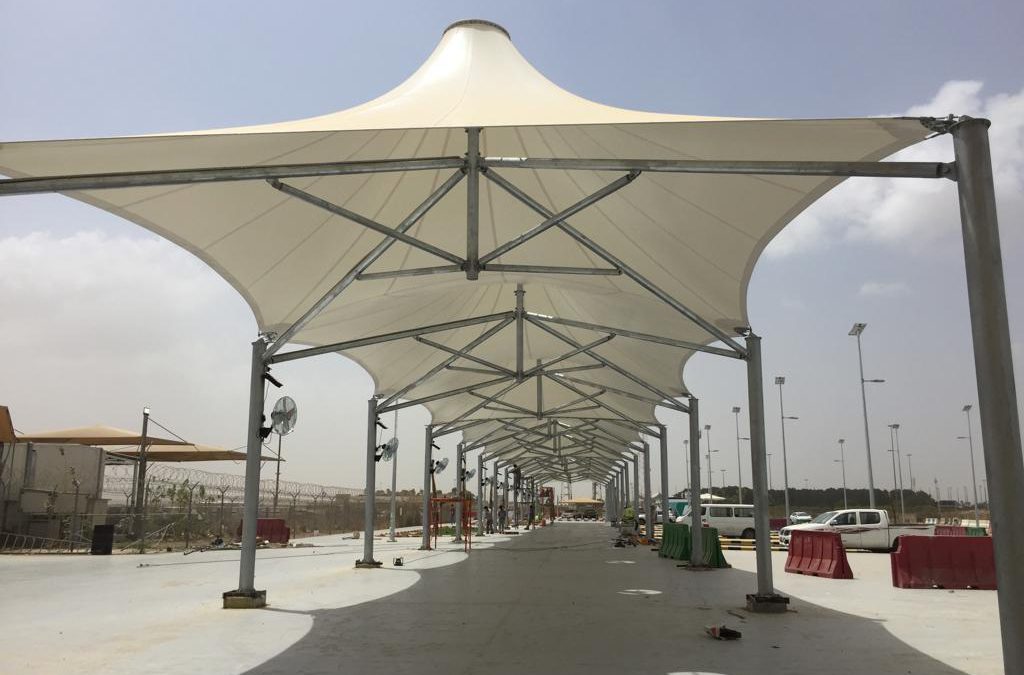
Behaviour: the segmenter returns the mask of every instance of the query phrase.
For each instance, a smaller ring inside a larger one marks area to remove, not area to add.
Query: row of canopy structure
[[[265,378],[271,365],[340,352],[370,372],[376,390],[367,407],[365,564],[372,566],[376,416],[405,406],[424,405],[433,417],[425,436],[424,479],[428,486],[433,439],[461,432],[461,451],[528,471],[537,479],[621,481],[625,464],[649,453],[645,438],[659,439],[662,495],[667,495],[667,435],[655,412],[658,405],[690,414],[691,435],[698,429],[698,399],[683,384],[682,367],[698,351],[746,363],[757,547],[755,608],[775,606],[769,542],[760,338],[750,329],[746,301],[751,273],[764,247],[795,216],[848,176],[956,180],[960,197],[984,442],[992,500],[1006,671],[1024,671],[1024,581],[1012,566],[1024,556],[1024,537],[1012,495],[1024,480],[986,122],[965,117],[796,120],[721,118],[641,112],[597,104],[564,91],[538,73],[513,46],[505,29],[487,21],[453,23],[425,63],[403,84],[367,104],[323,116],[275,124],[142,137],[11,143],[0,146],[0,195],[60,192],[122,216],[187,248],[221,274],[250,303],[260,330],[252,349],[246,508],[238,597],[260,606],[266,597],[254,588],[255,530]],[[956,163],[878,161],[933,134],[953,134]],[[693,494],[700,493],[698,443],[690,442]]]

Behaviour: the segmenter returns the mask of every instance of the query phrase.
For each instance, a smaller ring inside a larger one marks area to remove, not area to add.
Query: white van
[[[755,535],[754,524],[754,506],[749,504],[716,504],[701,504],[701,511],[703,526],[716,528],[721,536],[753,539]],[[690,510],[688,506],[683,514],[676,522],[690,524]]]

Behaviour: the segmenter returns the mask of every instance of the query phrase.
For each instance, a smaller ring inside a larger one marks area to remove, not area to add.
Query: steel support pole
[[[457,446],[456,461],[456,496],[457,500],[454,505],[455,516],[454,533],[453,543],[460,543],[463,541],[462,534],[462,500],[464,493],[464,473],[463,462],[464,444],[460,442]]]
[[[376,440],[377,401],[371,397],[368,401],[367,417],[366,468],[364,502],[364,550],[362,559],[356,562],[356,566],[368,568],[380,567],[381,563],[373,559],[374,547],[375,491]]]
[[[645,535],[651,540],[654,536],[655,515],[656,510],[652,501],[651,486],[651,458],[649,445],[645,442],[643,446],[644,470],[644,504],[646,524],[645,531]],[[668,514],[663,512],[663,523],[667,522]]]
[[[624,465],[620,468],[623,484],[622,498],[621,500],[623,511],[630,505],[630,490],[629,467],[629,462],[627,459]]]
[[[761,338],[751,333],[746,337],[748,389],[748,406],[752,470],[752,486],[755,521],[755,539],[757,578],[757,591],[753,604],[748,597],[748,607],[764,609],[779,609],[774,605],[783,604],[770,600],[776,597],[773,584],[771,550],[769,508],[766,462],[766,446],[761,348]]]
[[[145,497],[146,493],[147,447],[147,440],[149,416],[148,408],[144,408],[139,457],[136,464],[137,470],[136,474],[135,501],[135,535],[139,542],[139,552],[143,554],[145,550],[146,506]]]
[[[524,338],[525,320],[524,298],[525,292],[522,283],[518,283],[515,290],[516,306],[515,312],[516,324],[516,366],[515,370],[516,374],[517,382],[522,382],[524,369]]]
[[[957,170],[968,296],[970,309],[981,427],[986,473],[989,479],[989,495],[997,578],[1004,667],[1006,673],[1024,673],[1024,575],[1019,574],[1019,564],[1024,558],[1024,524],[1018,491],[1024,483],[1024,471],[1014,374],[988,134],[988,120],[964,119],[952,129]]]
[[[659,425],[658,429],[659,433],[659,445],[660,477],[661,506],[662,510],[663,524],[667,521],[669,510],[669,477],[668,473],[669,469],[667,429],[666,425]]]
[[[638,457],[634,455],[631,460],[633,467],[633,496],[632,501],[634,510],[638,518],[640,513],[639,488],[639,466],[640,462]]]
[[[691,552],[690,562],[692,566],[703,566],[704,553],[703,548],[701,506],[700,445],[699,399],[691,396],[688,403],[689,412],[690,458],[690,472],[691,488],[688,503],[690,510]]]
[[[432,446],[433,442],[432,425],[425,425],[424,449],[423,495],[422,500],[422,536],[420,550],[431,550],[430,541],[430,503],[432,488]]]
[[[265,371],[264,356],[267,344],[263,338],[259,338],[252,343],[246,462],[242,532],[238,594],[256,598],[258,594],[254,587],[258,511],[262,446],[260,431],[263,416],[264,394],[264,384],[263,375]]]
[[[480,269],[479,248],[479,156],[480,128],[471,127],[466,129],[467,139],[466,172],[467,202],[467,248],[465,268],[467,280],[474,280],[478,279]]]
[[[477,492],[475,501],[477,516],[477,536],[484,537],[484,519],[483,508],[484,504],[483,493],[483,452],[478,453],[477,470]]]
[[[389,517],[389,531],[388,542],[396,542],[397,512],[397,498],[396,494],[397,474],[397,448],[391,459],[392,466],[391,487]],[[397,424],[394,430],[395,436],[397,439]]]

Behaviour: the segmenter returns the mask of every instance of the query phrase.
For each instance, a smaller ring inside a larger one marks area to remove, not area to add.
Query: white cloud
[[[955,183],[943,180],[897,179],[854,179],[846,181],[801,215],[774,240],[765,252],[772,257],[781,257],[822,248],[843,241],[908,247],[915,251],[959,236],[959,216]],[[995,181],[1000,218],[1004,223],[1018,221],[1024,214],[1024,90],[983,97],[983,83],[976,81],[951,81],[942,86],[931,101],[910,108],[901,114],[912,116],[944,116],[951,113],[985,117],[993,121],[990,133]],[[889,159],[903,161],[947,161],[952,159],[951,138],[945,134],[904,150]]]
[[[863,283],[857,294],[861,297],[894,297],[903,296],[912,292],[910,288],[905,282],[883,282],[872,281]]]

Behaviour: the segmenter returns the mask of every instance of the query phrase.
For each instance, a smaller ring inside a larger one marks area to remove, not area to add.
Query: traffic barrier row
[[[908,588],[974,589],[995,590],[996,586],[993,541],[988,537],[965,536],[900,536],[898,540],[897,550],[890,554],[893,587]]]
[[[692,555],[692,545],[691,534],[689,525],[669,523],[664,526],[662,541],[658,551],[659,556],[676,560],[690,560]],[[698,563],[705,567],[724,568],[729,566],[722,552],[722,548],[717,528],[702,528],[703,559]]]
[[[934,532],[935,536],[966,536],[966,529],[964,526],[956,525],[936,525]]]
[[[785,569],[786,573],[795,573],[837,579],[852,579],[853,575],[842,542],[840,534],[836,532],[805,530],[794,530],[791,537]]]

